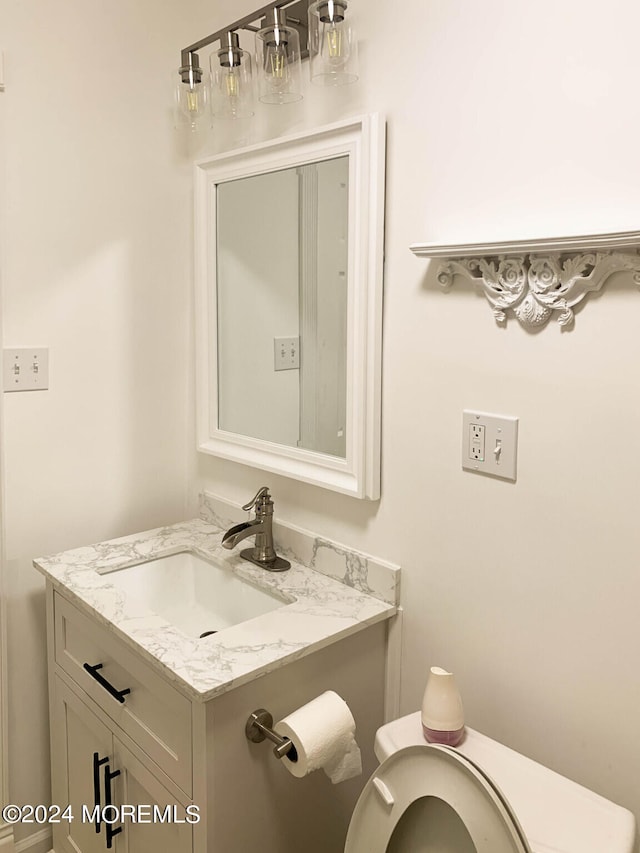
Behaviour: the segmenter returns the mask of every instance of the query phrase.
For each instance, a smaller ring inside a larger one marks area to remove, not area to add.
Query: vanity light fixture
[[[357,46],[347,19],[348,0],[318,0],[309,6],[309,47],[311,74],[311,81],[318,85],[342,85],[354,82],[358,79],[357,66]]]
[[[322,85],[336,85],[354,82],[358,79],[356,42],[347,17],[348,0],[283,0],[262,7],[182,50],[176,97],[180,120],[194,130],[204,126],[204,115],[211,114],[217,118],[243,118],[253,115],[253,92],[252,57],[248,51],[241,49],[239,31],[255,32],[256,54],[256,71],[259,101],[266,104],[285,104],[302,99],[301,60],[310,57],[310,74],[312,82]],[[200,65],[199,52],[218,40],[221,47],[210,55],[211,74],[205,73]]]
[[[287,13],[283,7],[274,7],[262,22],[262,26],[256,35],[256,51],[259,85],[259,101],[268,104],[281,104],[294,102],[302,99],[300,48],[299,34],[294,28],[287,25]]]
[[[240,118],[249,117],[254,114],[254,103],[251,55],[240,48],[238,32],[228,31],[220,40],[221,48],[210,56],[212,91],[212,113],[214,117],[229,118]]]
[[[181,123],[186,123],[194,131],[198,129],[207,113],[209,94],[209,83],[208,76],[200,66],[199,58],[197,52],[185,52],[182,57],[182,62],[178,72],[179,79],[175,91],[178,117]]]

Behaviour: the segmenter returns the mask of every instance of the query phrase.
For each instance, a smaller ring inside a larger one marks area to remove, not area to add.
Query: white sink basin
[[[220,566],[190,551],[155,559],[109,573],[109,582],[191,637],[198,638],[209,632],[213,633],[284,606],[288,603],[272,593],[255,586],[234,574],[230,569]]]

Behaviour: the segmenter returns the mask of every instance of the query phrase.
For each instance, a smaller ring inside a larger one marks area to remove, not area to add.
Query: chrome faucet
[[[283,571],[289,569],[291,564],[286,560],[277,556],[274,548],[273,541],[272,525],[274,504],[271,498],[268,487],[262,487],[251,501],[241,508],[248,512],[255,508],[255,519],[232,526],[222,537],[222,546],[227,549],[233,549],[240,541],[255,534],[255,546],[244,550],[239,553],[242,558],[264,568],[269,571]]]

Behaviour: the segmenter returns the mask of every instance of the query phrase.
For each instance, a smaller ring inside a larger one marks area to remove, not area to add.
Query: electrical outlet
[[[462,469],[482,473],[505,479],[516,481],[518,419],[511,416],[502,416],[481,412],[465,410],[463,414]]]
[[[485,457],[485,436],[486,426],[476,423],[471,423],[469,430],[469,458],[478,461],[483,462]]]
[[[274,340],[274,371],[295,369],[299,369],[300,365],[300,341],[299,337],[276,337]]]
[[[3,349],[3,388],[4,392],[43,390],[49,389],[49,353],[48,348],[16,348],[16,349]]]

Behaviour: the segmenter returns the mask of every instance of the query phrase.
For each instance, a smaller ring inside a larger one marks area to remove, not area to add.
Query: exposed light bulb
[[[266,59],[267,73],[273,78],[277,80],[283,80],[286,74],[287,62],[286,49],[281,45],[271,45],[267,48]]]
[[[331,58],[338,58],[342,57],[342,34],[335,25],[332,25],[326,33],[326,45],[328,53]]]
[[[238,97],[239,91],[239,81],[234,69],[229,69],[229,70],[225,77],[225,85],[227,96],[231,98],[235,98]]]
[[[195,88],[191,89],[191,87],[186,93],[186,101],[187,111],[190,113],[196,113],[200,110],[199,98],[199,93]]]
[[[323,24],[323,35],[321,43],[321,55],[330,62],[337,64],[345,62],[349,57],[349,39],[344,37],[344,24],[342,21],[337,23]]]

